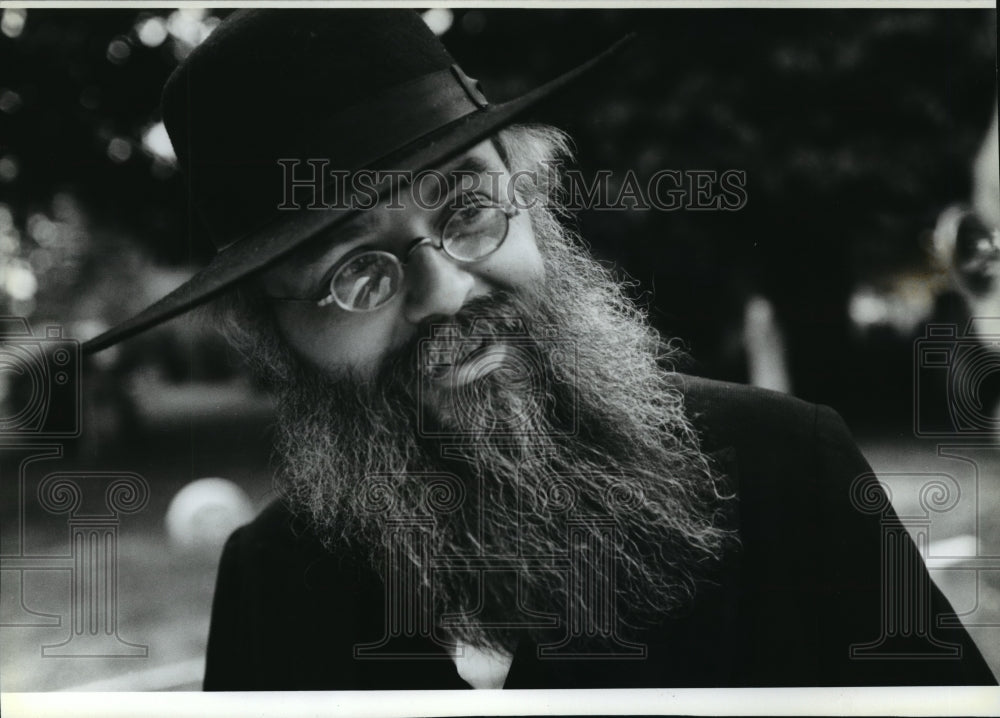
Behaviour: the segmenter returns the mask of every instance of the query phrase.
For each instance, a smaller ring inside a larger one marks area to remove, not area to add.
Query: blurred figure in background
[[[953,205],[944,210],[939,217],[932,239],[934,259],[948,272],[951,288],[940,296],[942,319],[955,310],[947,305],[955,303],[963,306],[955,317],[1000,317],[1000,191],[998,145],[998,120],[995,112],[992,122],[973,164],[973,193],[971,206]]]
[[[927,327],[927,338],[955,338],[957,349],[946,372],[936,373],[948,383],[926,384],[927,371],[922,373],[920,408],[926,420],[931,413],[938,415],[933,421],[938,426],[960,432],[971,421],[971,428],[1000,428],[996,417],[1000,402],[1000,192],[997,115],[994,111],[993,119],[973,164],[973,183],[971,205],[953,204],[941,212],[931,238],[932,259],[947,276],[947,288],[937,296]]]

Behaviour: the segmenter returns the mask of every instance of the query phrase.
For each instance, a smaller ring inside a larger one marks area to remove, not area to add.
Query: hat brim
[[[81,348],[85,355],[97,352],[186,312],[214,298],[249,276],[270,266],[319,233],[344,220],[357,211],[347,207],[316,211],[305,210],[281,216],[217,254],[209,264],[176,289],[135,316],[84,343]],[[630,34],[590,60],[513,100],[474,111],[414,141],[404,148],[392,153],[391,168],[414,173],[437,166],[480,142],[500,128],[509,124],[539,103],[571,84],[610,58],[635,36]],[[390,189],[391,183],[375,188],[380,196]]]

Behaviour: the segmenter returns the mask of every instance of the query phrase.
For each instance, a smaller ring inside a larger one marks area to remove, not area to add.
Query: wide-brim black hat
[[[296,203],[286,196],[289,167],[301,176],[314,170],[352,173],[391,169],[390,177],[431,168],[485,139],[535,105],[575,81],[615,52],[623,40],[594,58],[518,98],[498,104],[489,103],[474,80],[467,77],[417,12],[397,10],[250,10],[231,14],[170,76],[163,93],[163,117],[192,199],[218,250],[212,261],[184,284],[132,318],[83,344],[84,353],[98,351],[198,306],[272,264],[309,239],[355,212],[347,202],[323,209],[281,210]],[[381,194],[391,186],[391,179],[374,188]]]

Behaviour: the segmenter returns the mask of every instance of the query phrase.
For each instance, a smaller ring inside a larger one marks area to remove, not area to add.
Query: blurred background
[[[782,390],[838,409],[916,532],[931,513],[929,564],[995,669],[1000,674],[1000,449],[998,327],[968,319],[1000,318],[1000,191],[997,187],[996,13],[982,10],[695,11],[637,10],[432,10],[424,17],[494,102],[514,96],[567,70],[631,30],[641,35],[614,66],[538,116],[574,136],[584,178],[609,169],[614,192],[629,169],[645,180],[661,169],[745,171],[747,204],[737,211],[581,211],[575,222],[595,254],[629,278],[657,328],[684,341],[690,356],[685,371]],[[191,208],[158,112],[160,88],[176,64],[211,33],[228,10],[3,10],[0,24],[0,314],[28,320],[3,324],[5,337],[32,345],[28,359],[59,373],[61,348],[70,352],[69,382],[47,389],[79,394],[80,415],[37,417],[13,354],[0,355],[0,515],[3,586],[0,619],[0,686],[4,691],[198,689],[218,551],[226,534],[270,500],[270,405],[217,335],[195,317],[185,317],[84,361],[73,354],[73,340],[84,340],[133,314],[186,279],[213,251]],[[40,501],[39,486],[52,472],[137,473],[149,488],[143,508],[113,520],[118,535],[116,616],[117,641],[91,655],[55,656],[73,628],[67,563],[72,516]],[[922,484],[940,475],[959,499],[929,512]]]

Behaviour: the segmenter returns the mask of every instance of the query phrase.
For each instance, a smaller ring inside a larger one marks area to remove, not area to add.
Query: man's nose
[[[406,266],[406,277],[407,281],[405,315],[408,321],[415,324],[454,316],[470,298],[476,283],[475,277],[465,265],[458,263],[428,241],[420,243],[413,248]]]

